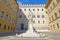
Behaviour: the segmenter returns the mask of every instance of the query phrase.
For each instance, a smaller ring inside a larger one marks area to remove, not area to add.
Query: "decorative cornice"
[[[19,4],[19,6],[41,6],[45,7],[45,4],[41,4],[39,5],[35,4],[37,5],[27,4],[21,4],[23,5]]]

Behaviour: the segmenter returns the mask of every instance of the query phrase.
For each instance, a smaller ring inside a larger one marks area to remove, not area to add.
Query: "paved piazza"
[[[41,33],[40,37],[20,37],[13,35],[15,36],[10,36],[0,37],[0,40],[60,40],[60,36],[59,33],[55,33],[49,32],[43,32],[45,33]]]

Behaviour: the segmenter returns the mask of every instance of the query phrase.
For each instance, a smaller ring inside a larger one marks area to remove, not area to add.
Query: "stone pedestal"
[[[29,25],[28,23],[29,27],[28,25],[28,31],[25,33],[19,35],[17,36],[24,37],[39,37],[39,34],[35,32],[32,31],[34,31],[33,28],[32,23],[33,17],[32,19],[33,15],[33,12],[32,14],[30,10],[29,17],[29,23],[28,21]]]
[[[39,37],[39,34],[35,32],[33,32],[33,29],[32,24],[29,24],[29,27],[27,32],[19,35],[17,36],[22,37]]]

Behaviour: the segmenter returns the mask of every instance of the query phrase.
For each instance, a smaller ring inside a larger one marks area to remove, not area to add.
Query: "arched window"
[[[60,14],[60,9],[59,11],[59,16]]]
[[[54,30],[55,29],[55,25],[53,25]]]
[[[8,26],[8,31],[10,28],[10,26]]]
[[[4,25],[4,30],[6,30],[6,25]]]
[[[39,11],[39,9],[36,10]]]
[[[40,21],[37,22],[40,23]]]
[[[0,24],[0,29],[1,27],[1,22]]]
[[[57,22],[57,27],[59,30],[59,24]]]
[[[57,13],[55,13],[55,17],[57,18]]]
[[[35,9],[32,10],[35,11]]]
[[[43,25],[45,23],[44,19],[43,21]]]
[[[26,9],[23,10],[26,11]]]
[[[4,11],[1,11],[1,18],[5,17],[4,16]]]
[[[44,10],[43,8],[42,11]]]
[[[21,26],[21,30],[24,30],[24,24],[22,22]]]
[[[43,18],[46,16],[42,15],[42,19]]]

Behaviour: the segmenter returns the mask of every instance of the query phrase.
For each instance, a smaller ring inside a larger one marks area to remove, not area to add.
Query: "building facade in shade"
[[[17,20],[18,8],[19,8],[17,3],[16,0],[0,0],[0,33],[1,33],[14,32],[16,27]]]
[[[48,10],[46,12],[49,18],[49,29],[54,32],[60,32],[60,0],[48,0],[48,2],[45,8]]]
[[[17,26],[18,28],[17,29],[21,30],[25,30],[29,29],[29,19],[30,21],[29,16],[33,15],[32,16],[32,21],[31,19],[33,28],[34,29],[39,32],[41,30],[46,30],[48,25],[47,18],[47,16],[45,12],[44,6],[37,5],[39,6],[35,5],[19,5],[19,9],[18,20]]]

